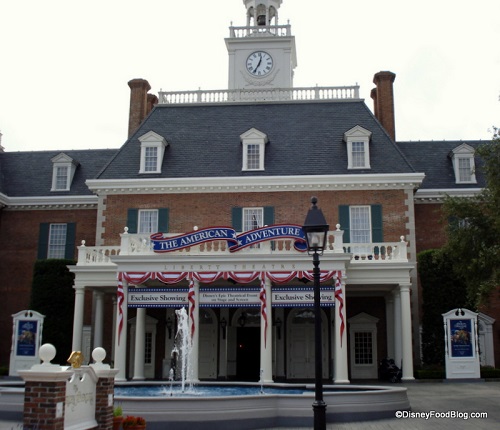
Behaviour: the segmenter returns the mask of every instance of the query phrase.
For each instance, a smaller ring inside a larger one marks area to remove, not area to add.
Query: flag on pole
[[[261,303],[261,310],[262,316],[264,320],[264,338],[265,348],[267,348],[267,331],[268,327],[267,310],[267,301],[265,285],[265,275],[263,272],[261,279],[260,299]]]
[[[121,334],[123,327],[123,319],[124,321],[123,308],[125,299],[122,280],[121,274],[120,273],[119,278],[117,292],[118,322],[118,344],[120,344],[120,340]]]
[[[194,284],[194,280],[190,279],[189,283],[188,300],[190,305],[189,306],[189,314],[191,322],[191,343],[193,340],[195,330],[194,309],[195,311],[196,302]]]
[[[342,290],[341,273],[339,270],[337,273],[335,285],[335,298],[338,303],[338,311],[340,319],[340,326],[339,330],[340,336],[340,343],[342,347],[343,336],[345,328],[344,315],[343,306],[344,308],[344,303]]]

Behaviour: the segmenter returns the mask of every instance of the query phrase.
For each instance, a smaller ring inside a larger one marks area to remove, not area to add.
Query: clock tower
[[[273,88],[291,88],[293,84],[293,71],[297,64],[295,42],[295,37],[291,35],[291,25],[278,25],[278,11],[283,0],[242,0],[246,8],[246,27],[230,27],[230,37],[225,39],[229,55],[229,81],[228,86],[229,90],[240,89],[247,90]]]

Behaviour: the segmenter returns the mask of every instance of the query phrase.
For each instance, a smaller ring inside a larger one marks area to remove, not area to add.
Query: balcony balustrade
[[[329,231],[327,244],[324,254],[342,254],[347,253],[352,255],[352,264],[370,264],[396,262],[408,262],[407,245],[402,235],[400,242],[366,243],[343,243],[342,232],[337,225],[337,230]],[[114,246],[95,246],[87,247],[84,240],[78,248],[78,266],[93,266],[112,265],[112,257],[119,255],[154,255],[153,243],[148,234],[130,234],[126,231],[121,235],[121,244]],[[277,239],[264,242],[238,250],[238,254],[244,253],[248,254],[275,255],[298,254],[294,247],[294,239]],[[176,255],[196,256],[205,255],[218,255],[222,256],[231,254],[226,241],[221,240],[208,242],[169,252]],[[179,235],[175,233],[167,233],[164,237],[174,237]]]

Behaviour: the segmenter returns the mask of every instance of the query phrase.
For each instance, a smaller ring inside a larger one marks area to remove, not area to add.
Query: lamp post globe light
[[[312,206],[308,212],[302,228],[305,236],[308,254],[313,256],[314,297],[315,333],[315,400],[313,404],[314,422],[314,430],[326,430],[326,405],[323,400],[322,365],[322,343],[321,320],[320,293],[320,281],[319,256],[322,255],[325,248],[329,227],[321,210],[317,206],[317,198],[312,196],[311,200]]]

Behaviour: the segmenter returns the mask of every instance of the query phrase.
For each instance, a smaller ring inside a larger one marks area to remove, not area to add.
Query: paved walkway
[[[447,382],[439,383],[415,382],[401,384],[408,388],[408,397],[412,408],[411,412],[401,412],[405,414],[416,414],[412,417],[406,417],[364,422],[355,422],[331,424],[327,424],[327,430],[452,430],[470,429],[479,430],[487,430],[500,429],[500,382],[481,382],[459,383]],[[487,413],[487,418],[472,418],[471,413]],[[418,414],[431,414],[428,418],[416,418]],[[308,430],[303,427],[289,430]]]
[[[332,430],[451,430],[471,429],[478,430],[485,430],[500,429],[500,382],[481,382],[461,383],[446,382],[442,383],[414,382],[401,385],[408,387],[408,395],[412,410],[411,412],[403,412],[404,417],[375,421],[328,424],[327,429]],[[0,430],[22,430],[23,426],[19,419],[10,421],[0,414]],[[472,413],[487,413],[487,418],[473,418]],[[290,428],[285,430],[309,430],[303,427],[295,429]],[[416,416],[430,414],[428,418]],[[409,417],[405,414],[414,414]]]

